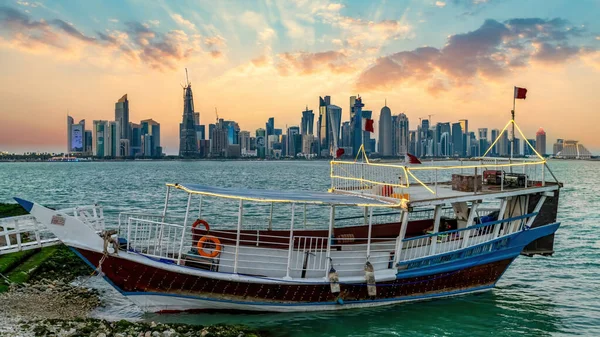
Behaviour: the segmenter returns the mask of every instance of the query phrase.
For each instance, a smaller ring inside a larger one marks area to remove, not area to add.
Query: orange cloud
[[[223,49],[226,45],[225,39],[218,35],[205,37],[202,44],[202,37],[197,34],[190,36],[181,30],[171,30],[164,33],[152,29],[150,24],[144,24],[134,21],[125,23],[123,31],[115,31],[97,32],[95,36],[86,35],[71,23],[58,19],[47,21],[43,19],[37,21],[32,19],[26,14],[16,9],[0,5],[0,32],[5,36],[0,38],[1,45],[10,48],[17,48],[33,52],[52,52],[73,53],[88,48],[100,48],[118,57],[122,57],[129,62],[141,62],[154,69],[162,70],[176,68],[180,62],[189,60],[195,55],[202,55],[204,50],[213,59],[223,57]],[[175,13],[174,19],[182,25],[195,30],[195,26]],[[159,21],[153,21],[152,25],[158,25]],[[90,51],[88,55],[94,56],[95,52]]]

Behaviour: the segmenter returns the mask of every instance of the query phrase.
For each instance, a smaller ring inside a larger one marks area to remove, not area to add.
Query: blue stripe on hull
[[[525,246],[539,238],[553,234],[561,224],[559,223],[543,226],[515,233],[511,235],[459,250],[434,256],[424,258],[400,263],[408,266],[420,262],[424,264],[422,267],[400,271],[397,275],[397,279],[410,278],[455,271],[507,259],[514,259],[519,255]],[[454,256],[458,257],[448,262],[434,264],[427,264],[428,261],[433,261],[442,257],[448,257],[452,258]],[[482,248],[489,249],[475,256],[462,257],[466,252],[473,251]],[[499,244],[506,242],[505,247]]]

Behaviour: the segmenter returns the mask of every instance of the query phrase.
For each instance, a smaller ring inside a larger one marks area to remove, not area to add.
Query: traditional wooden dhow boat
[[[147,311],[160,312],[219,309],[281,312],[331,310],[376,306],[486,291],[492,289],[514,259],[521,255],[553,254],[553,237],[560,224],[556,222],[560,183],[544,179],[549,169],[541,155],[537,160],[481,159],[448,163],[439,162],[409,166],[379,163],[331,161],[331,188],[329,192],[290,190],[237,189],[189,184],[167,184],[164,208],[160,214],[132,213],[119,215],[119,225],[98,234],[94,210],[85,214],[61,212],[21,199],[16,200],[94,269],[100,268],[106,280],[120,292]],[[173,214],[173,204],[185,205],[185,213]]]

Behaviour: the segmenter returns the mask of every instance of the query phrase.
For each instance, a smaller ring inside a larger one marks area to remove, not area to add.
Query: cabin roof
[[[370,197],[364,196],[300,190],[276,190],[258,189],[230,188],[209,186],[203,185],[182,183],[184,184],[167,184],[167,185],[184,191],[188,193],[227,198],[260,202],[300,203],[313,204],[343,205],[350,206],[399,206],[398,201],[388,201]]]

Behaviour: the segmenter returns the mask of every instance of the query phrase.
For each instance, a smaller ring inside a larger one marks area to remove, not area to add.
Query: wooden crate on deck
[[[477,191],[481,191],[482,186],[481,179],[481,175],[472,175],[452,174],[452,189],[465,192],[475,192],[475,186],[477,187]]]

